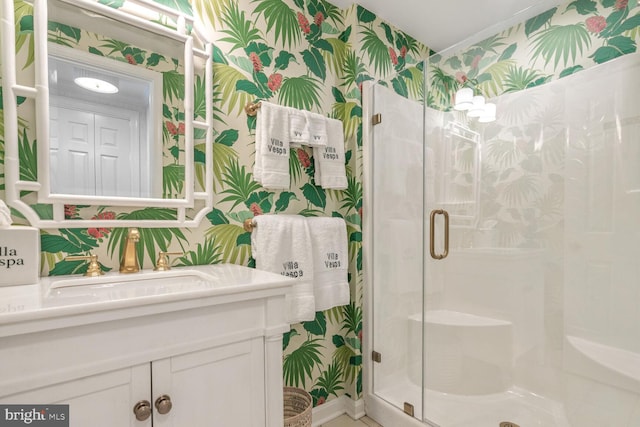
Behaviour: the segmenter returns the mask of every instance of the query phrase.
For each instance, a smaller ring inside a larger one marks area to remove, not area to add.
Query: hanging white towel
[[[255,147],[256,153],[254,171],[254,179],[266,188],[275,189],[288,189],[290,184],[289,167],[289,109],[281,106],[262,101],[257,114],[256,125],[256,138]]]
[[[306,115],[309,126],[309,141],[306,145],[313,147],[325,147],[327,144],[327,122],[325,117],[319,114],[309,112],[305,111],[304,114]]]
[[[330,118],[325,118],[327,133],[327,145],[324,147],[314,147],[315,183],[325,189],[347,189],[347,184],[344,148],[344,134],[342,121]]]
[[[254,218],[255,226],[251,235],[252,254],[256,261],[256,268],[263,270],[281,274],[298,280],[287,295],[285,300],[289,324],[297,322],[315,320],[315,310],[313,284],[313,265],[311,239],[307,222],[304,217],[296,215],[259,215]]]
[[[341,218],[325,217],[309,217],[307,220],[311,237],[314,271],[314,283],[315,308],[317,312],[348,304],[350,300],[350,294],[348,280],[348,252],[347,229],[345,221]]]
[[[302,110],[291,108],[289,108],[289,141],[291,147],[300,147],[303,145],[308,145],[310,138],[310,131],[308,117]]]

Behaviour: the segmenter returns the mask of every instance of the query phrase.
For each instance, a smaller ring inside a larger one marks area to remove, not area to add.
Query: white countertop
[[[167,272],[155,272],[147,270],[131,274],[111,272],[99,277],[91,278],[79,275],[42,277],[39,284],[0,287],[0,337],[59,327],[76,325],[198,307],[286,293],[295,280],[276,274],[233,264],[217,264],[202,266],[176,267]]]

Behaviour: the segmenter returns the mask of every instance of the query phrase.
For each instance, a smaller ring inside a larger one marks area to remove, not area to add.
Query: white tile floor
[[[358,420],[354,420],[345,414],[324,424],[319,427],[383,427],[370,418],[366,416]]]

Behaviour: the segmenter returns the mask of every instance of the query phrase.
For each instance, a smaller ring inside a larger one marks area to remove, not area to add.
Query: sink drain
[[[511,422],[501,422],[499,425],[499,427],[521,427],[515,423]]]

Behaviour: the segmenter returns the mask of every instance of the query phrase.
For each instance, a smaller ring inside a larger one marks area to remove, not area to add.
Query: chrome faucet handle
[[[94,254],[91,254],[83,256],[68,256],[63,259],[68,261],[89,260],[89,264],[88,265],[87,270],[84,274],[84,276],[92,277],[96,277],[104,274],[98,261],[98,256]]]
[[[155,266],[154,271],[167,271],[171,269],[168,258],[168,255],[178,255],[182,256],[185,254],[182,252],[171,252],[159,251],[157,261]]]

